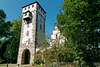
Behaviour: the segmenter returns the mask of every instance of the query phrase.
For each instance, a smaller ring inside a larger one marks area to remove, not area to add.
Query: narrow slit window
[[[26,36],[29,36],[29,31],[27,31]]]

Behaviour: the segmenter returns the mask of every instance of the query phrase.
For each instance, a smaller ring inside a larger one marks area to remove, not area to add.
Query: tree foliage
[[[11,23],[10,21],[4,21],[6,20],[6,16],[5,12],[1,9],[0,10],[0,59],[1,59],[5,60],[3,56],[4,53],[6,49],[6,45],[3,44],[6,43],[6,37],[7,39],[10,35],[10,31]]]
[[[39,54],[38,52],[34,55],[36,56],[35,59],[36,61],[36,57],[38,61],[42,56],[43,54],[44,56],[45,63],[58,62],[72,61],[73,61],[74,55],[74,50],[70,48],[66,48],[66,46],[67,46],[71,47],[68,45],[63,45],[66,43],[60,44],[59,41],[60,41],[58,37],[58,39],[51,39],[49,35],[46,35],[42,33],[43,34],[38,34],[39,37],[37,38],[41,40],[38,41],[38,44],[41,44],[42,43],[41,47],[36,47],[40,49],[39,52],[40,50]],[[52,46],[51,44],[48,43],[51,42],[53,42]],[[49,42],[47,40],[49,39]]]
[[[10,61],[10,62],[15,63],[17,60],[18,50],[19,46],[20,38],[21,27],[22,17],[17,18],[19,19],[15,19],[12,21],[8,21],[4,22],[4,24],[2,28],[5,29],[1,31],[5,34],[1,35],[1,37],[5,37],[0,41],[1,46],[0,44],[0,53],[3,53],[1,54],[0,55],[0,56],[4,61],[5,63],[6,61],[6,60],[8,57],[8,51],[10,51],[9,57]]]
[[[0,39],[3,37],[8,37],[10,34],[10,32],[9,32],[11,24],[10,21],[5,22],[6,16],[5,12],[1,9],[0,10]]]
[[[74,59],[78,60],[82,58],[82,56],[84,60],[87,61],[99,61],[100,59],[98,54],[100,54],[98,51],[99,47],[98,49],[99,45],[100,39],[100,32],[99,34],[98,29],[100,29],[100,2],[99,0],[64,0],[64,2],[62,6],[62,11],[59,12],[61,13],[57,15],[57,22],[58,22],[57,24],[59,28],[59,29],[61,32],[68,40],[66,43],[68,43],[65,45],[70,44],[70,46],[73,46],[71,47],[74,51],[75,49],[75,55]],[[65,47],[68,48],[70,47]]]
[[[14,19],[11,23],[12,23],[11,31],[11,35],[7,41],[7,46],[5,54],[4,52],[4,57],[7,58],[8,56],[8,51],[10,51],[9,57],[10,61],[10,62],[15,63],[17,60],[18,51],[20,39],[21,27],[22,18],[20,16],[18,19]]]

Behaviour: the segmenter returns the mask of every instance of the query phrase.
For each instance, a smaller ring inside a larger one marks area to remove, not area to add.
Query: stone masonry
[[[36,43],[38,42],[37,39],[38,39],[37,36],[37,32],[41,33],[45,33],[45,24],[46,12],[44,10],[37,1],[35,2],[30,4],[23,7],[22,8],[22,22],[21,33],[20,42],[18,55],[17,64],[21,64],[19,65],[24,64],[26,64],[27,61],[29,64],[34,64],[33,58],[34,60],[34,55],[36,52],[36,45],[40,45]]]

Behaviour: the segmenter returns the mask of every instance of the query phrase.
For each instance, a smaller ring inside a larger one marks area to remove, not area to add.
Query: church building
[[[60,31],[57,26],[55,26],[55,30],[54,28],[52,35],[51,33],[51,39],[49,40],[50,44],[50,48],[51,47],[56,44],[61,44],[65,43],[66,40],[67,42],[67,38],[64,37],[60,32]]]

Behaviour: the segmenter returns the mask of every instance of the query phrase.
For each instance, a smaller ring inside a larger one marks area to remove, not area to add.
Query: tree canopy
[[[7,41],[6,53],[5,51],[4,56],[6,58],[8,57],[7,53],[8,55],[8,51],[10,51],[10,57],[9,55],[10,62],[15,63],[17,60],[18,51],[20,40],[21,26],[22,18],[20,16],[18,19],[14,19],[11,23],[12,23],[11,32],[10,31],[11,35]]]
[[[100,2],[99,0],[64,0],[64,2],[62,6],[62,11],[61,9],[60,14],[57,15],[57,23],[58,27],[61,32],[68,40],[66,43],[66,45],[67,45],[71,44],[69,45],[73,47],[70,47],[75,50],[75,58],[73,59],[77,59],[76,60],[81,58],[82,56],[84,60],[87,61],[98,61],[100,60],[99,55],[100,53],[98,52],[99,48],[100,38],[100,32],[99,34],[98,29],[100,29]]]
[[[11,24],[10,21],[5,22],[6,16],[5,12],[1,9],[0,10],[0,39],[3,37],[8,37],[10,33],[9,31],[10,29]]]
[[[6,21],[5,23],[6,15],[3,10],[0,10],[0,51],[1,55],[0,53],[0,58],[4,60],[5,63],[8,56],[8,51],[10,51],[10,57],[9,55],[10,62],[15,63],[17,61],[17,57],[19,45],[20,39],[21,27],[22,17],[17,18],[19,19],[15,19],[12,21]]]

